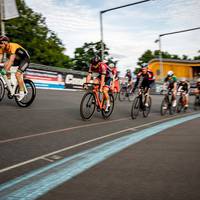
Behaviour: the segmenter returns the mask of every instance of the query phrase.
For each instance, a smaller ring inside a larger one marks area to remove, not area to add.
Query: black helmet
[[[9,42],[10,41],[8,37],[6,36],[0,36],[0,42],[1,44],[4,40],[5,41]]]
[[[92,57],[91,64],[93,65],[97,65],[101,60],[99,56],[97,54],[93,59]]]

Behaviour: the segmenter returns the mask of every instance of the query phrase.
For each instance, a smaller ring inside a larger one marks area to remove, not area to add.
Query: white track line
[[[0,172],[1,173],[5,172],[18,167],[34,162],[44,158],[47,157],[51,156],[55,154],[60,153],[64,151],[66,151],[74,148],[79,147],[86,144],[96,141],[109,137],[122,133],[129,131],[132,131],[136,129],[151,125],[162,122],[175,118],[178,118],[176,117],[178,116],[173,116],[175,117],[170,117],[163,119],[151,122],[134,127],[133,127],[119,131],[111,133],[107,135],[96,138],[80,143],[67,147],[64,148],[50,153],[46,154],[40,156],[14,165],[1,169]],[[187,114],[184,114],[180,116],[180,114],[178,117],[186,116],[186,115],[190,115],[191,113]]]
[[[72,130],[88,127],[92,127],[93,126],[107,124],[109,123],[121,121],[129,119],[130,118],[122,118],[120,119],[112,120],[104,122],[101,122],[89,124],[77,126],[61,129],[55,130],[54,131],[42,132],[37,134],[33,134],[31,135],[25,136],[14,138],[4,140],[0,140],[0,144],[16,141],[30,138],[41,136],[45,135],[50,134],[61,132]]]

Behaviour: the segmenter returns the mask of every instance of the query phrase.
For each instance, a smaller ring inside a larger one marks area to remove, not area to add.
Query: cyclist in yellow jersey
[[[11,66],[18,66],[18,69],[16,73],[16,78],[18,82],[20,91],[19,90],[18,100],[21,101],[24,97],[25,96],[24,91],[24,84],[22,74],[27,68],[29,65],[30,61],[30,57],[28,53],[23,47],[16,43],[10,43],[9,38],[5,36],[0,36],[0,63],[1,61],[2,63],[4,54],[6,54],[7,58],[7,60],[4,64],[4,69],[6,70],[8,79],[10,79],[10,73],[7,72],[10,71]]]

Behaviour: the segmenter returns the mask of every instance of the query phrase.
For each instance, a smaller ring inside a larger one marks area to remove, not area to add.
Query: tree
[[[101,42],[95,42],[97,43],[91,42],[89,43],[84,43],[83,47],[76,48],[74,53],[75,55],[74,60],[73,58],[74,69],[79,70],[88,71],[89,66],[92,58],[96,55],[99,55],[101,58]],[[104,43],[104,56],[105,56],[108,63],[115,63],[112,57],[109,57],[109,50]]]
[[[196,60],[200,60],[200,50],[198,50],[199,56],[196,56],[192,59]]]
[[[12,41],[20,44],[27,49],[31,57],[31,62],[39,63],[47,65],[51,65],[56,66],[70,68],[72,64],[71,60],[68,56],[64,54],[65,48],[61,41],[53,31],[49,30],[45,22],[45,18],[40,14],[36,13],[25,4],[24,0],[16,0],[17,5],[20,17],[6,21],[6,30],[7,36],[11,38]]]

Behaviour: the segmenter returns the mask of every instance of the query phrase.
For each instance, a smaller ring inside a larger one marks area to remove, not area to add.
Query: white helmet
[[[169,76],[173,76],[174,74],[174,72],[172,71],[168,71],[167,74]]]
[[[200,82],[200,78],[199,79],[198,77],[197,82]]]
[[[109,67],[113,68],[115,66],[113,65],[115,64],[111,63],[110,62]]]
[[[186,77],[185,79],[184,77],[179,80],[182,82],[186,82]]]

